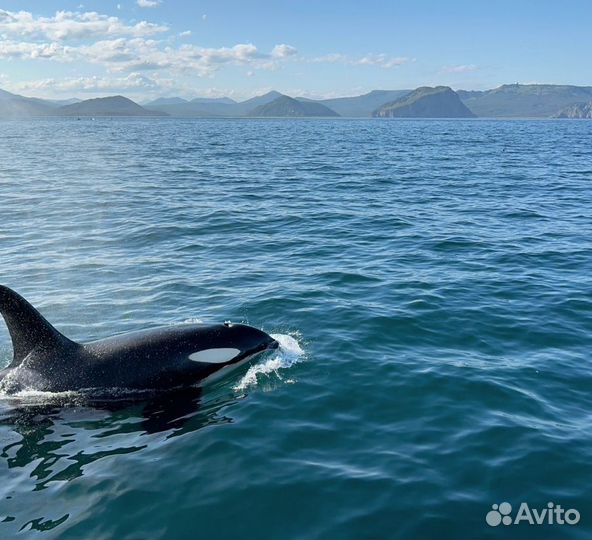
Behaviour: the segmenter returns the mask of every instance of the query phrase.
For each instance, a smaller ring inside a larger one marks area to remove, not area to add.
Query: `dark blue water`
[[[328,539],[423,538],[582,538],[592,536],[592,415],[590,411],[592,324],[592,123],[584,121],[174,120],[107,120],[0,122],[0,282],[20,291],[69,337],[82,340],[190,320],[247,322],[281,337],[283,350],[211,387],[135,402],[130,399],[93,407],[75,394],[46,395],[32,391],[0,398],[0,538]],[[549,503],[579,510],[578,525],[486,525],[486,513],[503,501],[542,510]],[[0,330],[0,365],[10,362],[11,344],[3,324]]]

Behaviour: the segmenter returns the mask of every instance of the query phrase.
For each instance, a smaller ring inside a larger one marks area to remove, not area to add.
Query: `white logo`
[[[486,517],[486,521],[488,525],[493,526],[498,526],[501,522],[505,525],[509,525],[512,523],[512,519],[510,516],[512,508],[509,502],[504,502],[499,505],[494,503],[492,506],[492,510],[487,513]]]
[[[493,504],[491,510],[487,513],[485,518],[486,522],[489,526],[495,527],[501,524],[507,525],[526,523],[530,525],[554,524],[561,525],[576,525],[580,520],[580,513],[575,509],[570,509],[564,510],[560,505],[549,502],[545,508],[541,509],[530,508],[528,503],[522,502],[519,507],[515,517],[512,517],[512,505],[506,501],[499,504]]]

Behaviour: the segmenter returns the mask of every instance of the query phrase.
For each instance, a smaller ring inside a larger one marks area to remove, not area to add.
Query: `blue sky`
[[[487,89],[506,83],[547,83],[592,85],[592,71],[590,67],[592,4],[590,0],[549,1],[545,0],[482,1],[380,0],[351,1],[313,0],[205,0],[34,1],[0,0],[0,88],[27,95],[61,98],[75,96],[82,98],[121,93],[140,100],[161,96],[230,96],[240,100],[273,89],[292,95],[327,97],[359,94],[375,89],[399,89],[446,83],[456,89]]]

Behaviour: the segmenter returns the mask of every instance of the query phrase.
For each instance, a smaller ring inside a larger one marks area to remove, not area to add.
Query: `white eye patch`
[[[240,350],[235,348],[217,348],[215,349],[207,349],[193,353],[189,357],[190,360],[198,362],[219,364],[228,362],[240,354]]]

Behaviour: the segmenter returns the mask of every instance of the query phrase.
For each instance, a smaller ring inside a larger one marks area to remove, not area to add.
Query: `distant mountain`
[[[50,107],[54,109],[62,106],[80,102],[81,100],[76,98],[64,99],[51,99],[31,98],[27,98],[20,96],[21,98],[26,100],[32,103],[36,103],[36,104]]]
[[[192,103],[208,103],[206,104],[215,103],[230,104],[230,105],[238,103],[232,99],[227,97],[213,98],[197,97],[189,101]]]
[[[237,117],[251,115],[252,111],[258,107],[269,103],[284,95],[276,91],[272,91],[241,102],[237,102],[229,98],[196,98],[184,103],[166,103],[156,100],[145,105],[148,109],[164,112],[172,116],[187,117]],[[411,90],[376,90],[360,96],[320,100],[315,100],[304,98],[294,98],[298,101],[303,102],[318,103],[327,107],[339,115],[350,117],[370,117],[373,111],[382,105],[398,98],[411,92]]]
[[[78,98],[70,98],[68,99],[61,99],[41,100],[43,101],[57,107],[68,105],[81,102],[82,100]]]
[[[448,87],[420,88],[413,90],[377,90],[358,96],[317,100],[302,98],[290,98],[297,102],[287,101],[287,97],[275,90],[239,103],[227,97],[215,98],[197,97],[189,101],[179,97],[162,97],[149,102],[142,107],[122,96],[115,96],[82,101],[76,98],[55,100],[26,97],[0,89],[0,118],[22,118],[56,116],[120,116],[124,115],[192,117],[236,117],[249,116],[258,108],[283,98],[271,108],[263,108],[256,114],[285,116],[289,115],[324,116],[329,114],[326,110],[310,108],[315,104],[328,108],[332,116],[359,117],[383,116],[432,117],[467,117],[472,113],[481,117],[575,117],[586,117],[588,104],[592,101],[592,88],[568,85],[512,84],[489,90],[459,90],[455,92]],[[303,108],[301,104],[310,104],[309,108]]]
[[[577,103],[564,108],[555,115],[553,116],[556,118],[585,119],[592,119],[592,101],[585,103]]]
[[[40,116],[46,116],[52,113],[53,106],[42,100],[34,98],[30,98],[15,94],[0,89],[0,118],[8,118],[12,119],[33,117]]]
[[[468,99],[473,98],[477,98],[481,96],[486,93],[488,92],[486,91],[476,91],[456,90],[456,92],[459,97],[463,102]]]
[[[411,92],[411,90],[375,90],[363,95],[350,97],[317,100],[318,102],[330,108],[341,116],[348,117],[370,117],[375,110],[387,103],[394,101]]]
[[[192,102],[179,103],[164,105],[146,105],[145,107],[151,111],[160,112],[177,117],[225,117],[236,116],[234,109],[234,104],[215,102]]]
[[[198,97],[190,101],[180,98],[160,98],[145,104],[144,107],[153,111],[157,111],[165,113],[171,116],[207,118],[214,116],[236,116],[236,113],[232,107],[236,105],[236,101],[227,97],[215,98],[206,98]]]
[[[565,85],[548,85],[536,84],[528,85],[512,84],[481,92],[473,92],[459,91],[458,94],[462,101],[472,112],[481,117],[548,117],[553,115],[563,108],[576,103],[586,102],[592,100],[592,87],[581,87]]]
[[[307,101],[302,101],[283,95],[272,101],[258,106],[250,112],[249,116],[258,117],[335,117],[339,115],[334,111],[322,104],[317,102]]]
[[[457,94],[451,88],[444,86],[437,87],[421,87],[406,95],[377,109],[372,115],[376,117],[424,118],[469,118],[475,116],[462,102]]]
[[[40,116],[47,116],[52,113],[52,109],[50,106],[25,100],[0,100],[0,118],[24,118]]]
[[[168,105],[181,104],[188,103],[188,100],[178,97],[161,97],[146,103],[141,104],[144,107],[157,107],[163,105]]]
[[[148,110],[129,99],[122,96],[110,96],[110,97],[90,99],[58,108],[55,113],[61,116],[165,116],[165,113]]]
[[[0,89],[0,100],[5,99],[10,99],[18,96],[7,91]]]
[[[145,106],[152,111],[160,111],[176,117],[238,117],[248,115],[252,110],[261,105],[268,103],[281,96],[279,92],[271,91],[266,94],[252,98],[242,102],[237,102],[227,97],[219,98],[196,98],[184,103],[164,104],[157,105],[149,104]]]
[[[256,108],[260,106],[271,102],[278,98],[284,95],[276,91],[271,91],[263,95],[254,97],[236,104],[236,114],[240,116],[241,115],[247,115]]]

